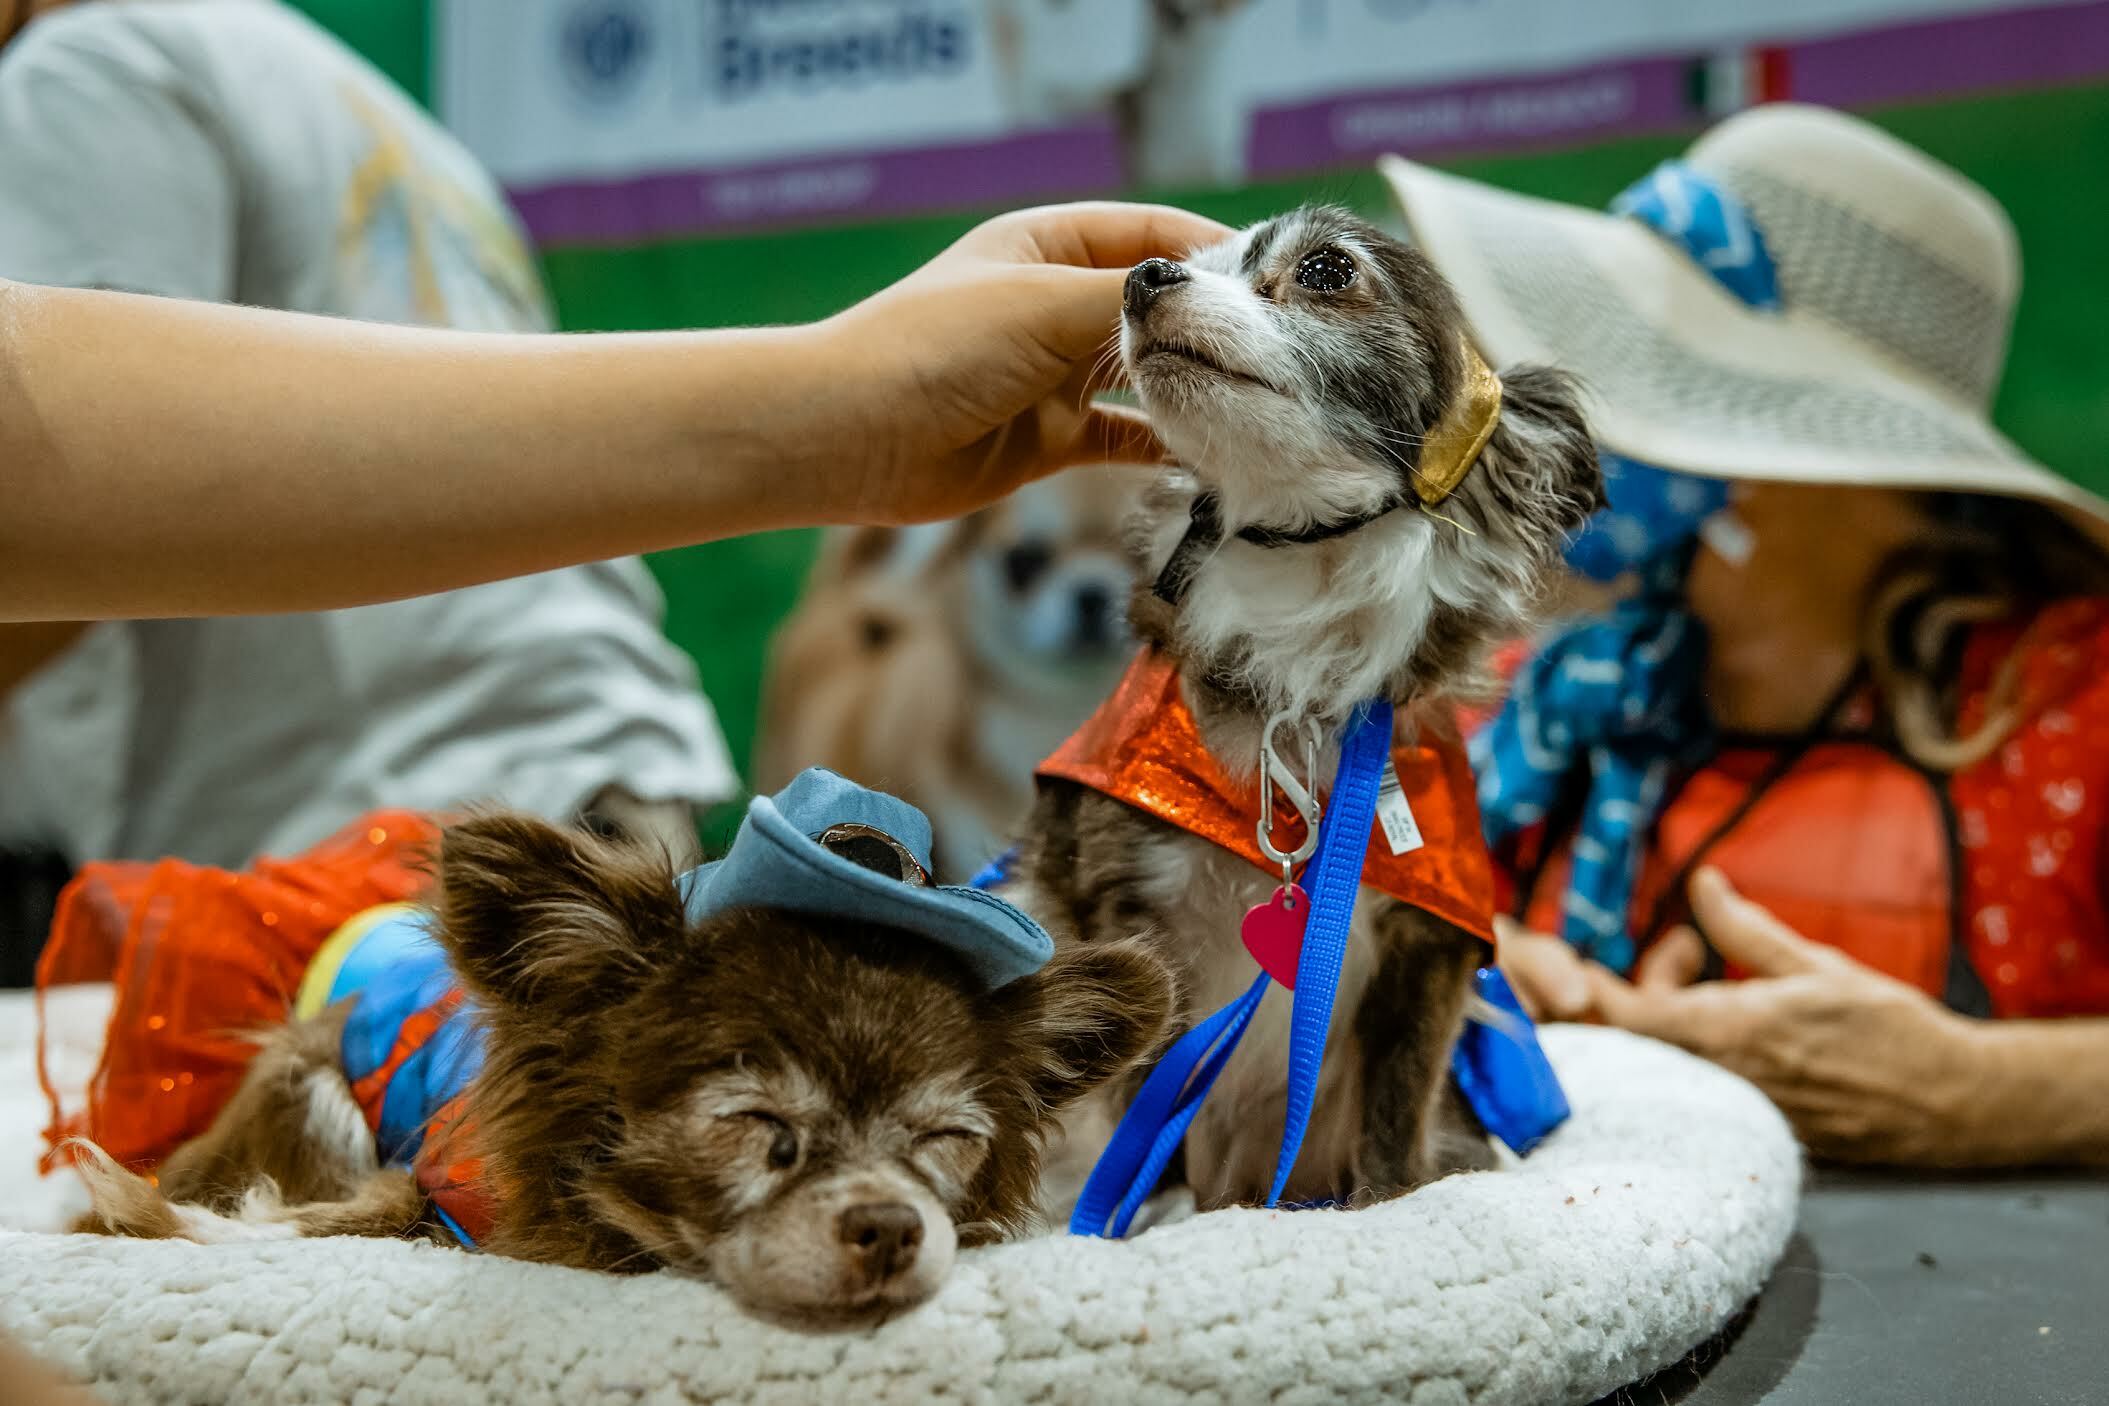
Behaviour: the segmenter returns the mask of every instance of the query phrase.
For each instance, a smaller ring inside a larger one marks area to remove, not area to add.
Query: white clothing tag
[[[1381,777],[1376,807],[1378,821],[1393,855],[1401,855],[1424,846],[1424,838],[1404,793],[1392,759],[1387,756]]]

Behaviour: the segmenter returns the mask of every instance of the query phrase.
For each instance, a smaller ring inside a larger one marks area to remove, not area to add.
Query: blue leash
[[[1299,956],[1292,1020],[1286,1126],[1267,1206],[1276,1205],[1299,1154],[1315,1099],[1335,995],[1376,812],[1377,796],[1392,737],[1393,709],[1380,698],[1358,707],[1343,740],[1340,761],[1305,884],[1311,907]],[[1071,1234],[1124,1236],[1139,1205],[1148,1197],[1272,983],[1264,970],[1243,995],[1181,1037],[1153,1070],[1092,1171],[1070,1221]]]
[[[1359,707],[1348,724],[1316,851],[1305,873],[1310,912],[1298,958],[1292,1013],[1285,1130],[1266,1206],[1277,1206],[1298,1158],[1313,1109],[1337,990],[1393,731],[1393,708],[1379,698]],[[1122,1237],[1154,1188],[1273,983],[1264,969],[1242,995],[1180,1037],[1150,1073],[1091,1172],[1070,1220],[1071,1234]],[[1470,1021],[1452,1061],[1461,1090],[1488,1131],[1524,1154],[1568,1116],[1568,1103],[1521,1007],[1499,970],[1487,967],[1476,975],[1476,992],[1511,1018],[1498,1025]],[[976,886],[1008,879],[1011,856],[1005,855],[976,878]]]

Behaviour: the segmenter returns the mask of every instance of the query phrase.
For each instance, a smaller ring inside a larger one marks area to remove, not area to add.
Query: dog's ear
[[[444,831],[438,864],[440,935],[465,983],[488,1000],[519,1008],[599,1003],[629,990],[649,967],[647,955],[681,939],[686,922],[670,859],[644,850],[610,844],[584,832],[511,811],[480,814]]]
[[[1512,525],[1515,530],[1542,539],[1553,552],[1605,503],[1604,484],[1594,439],[1583,412],[1577,385],[1569,375],[1546,366],[1521,366],[1503,373],[1501,410],[1496,429],[1472,472],[1466,475],[1459,491],[1484,509],[1476,515],[1482,522]]]
[[[996,994],[1013,1033],[1015,1066],[1037,1104],[1049,1115],[1128,1069],[1155,1050],[1168,1032],[1177,993],[1171,971],[1140,942],[1114,942],[1063,947],[1040,971],[1005,986]]]
[[[830,539],[832,575],[844,579],[860,576],[876,567],[892,553],[900,535],[897,529],[880,526],[863,526],[844,530]]]

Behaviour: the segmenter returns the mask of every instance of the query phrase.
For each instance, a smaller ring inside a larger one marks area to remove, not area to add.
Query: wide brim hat
[[[895,797],[863,787],[835,773],[817,768],[804,771],[774,797],[755,797],[726,856],[685,874],[681,885],[690,917],[700,919],[736,909],[775,909],[892,927],[951,951],[987,987],[996,988],[1039,969],[1054,955],[1052,939],[1032,918],[995,896],[972,888],[936,885],[931,879],[931,827],[922,812]]]
[[[1454,286],[1481,351],[1498,369],[1530,362],[1558,367],[1578,377],[1595,437],[1611,452],[1657,467],[1720,478],[1983,493],[2035,500],[2059,508],[2099,542],[2109,544],[2109,503],[2035,461],[1989,423],[2020,280],[2018,241],[2005,214],[1986,192],[1945,166],[1856,117],[1804,104],[1769,104],[1737,115],[1706,133],[1681,164],[1737,206],[1776,269],[1776,301],[1767,308],[1736,294],[1681,241],[1644,220],[1527,197],[1391,156],[1380,163],[1414,241]]]

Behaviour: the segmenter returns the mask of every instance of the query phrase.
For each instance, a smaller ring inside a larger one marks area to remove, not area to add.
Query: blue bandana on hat
[[[1053,941],[1035,921],[1002,899],[972,888],[936,885],[931,879],[932,828],[922,812],[901,800],[856,784],[833,772],[816,768],[803,772],[774,797],[755,797],[726,856],[689,872],[681,881],[688,912],[697,919],[744,907],[777,909],[886,925],[924,938],[958,955],[978,980],[993,989],[1039,969],[1053,956]]]
[[[1776,271],[1761,232],[1738,200],[1681,161],[1668,161],[1619,196],[1611,205],[1612,212],[1637,219],[1680,247],[1724,289],[1757,311],[1777,311],[1782,306]],[[1727,507],[1731,490],[1725,481],[1674,472],[1607,453],[1600,454],[1608,506],[1595,515],[1571,545],[1567,558],[1573,569],[1594,580],[1607,582],[1644,567],[1658,556],[1686,545],[1706,520]]]
[[[1576,537],[1568,560],[1581,573],[1604,582],[1637,572],[1640,588],[1607,614],[1569,627],[1543,642],[1518,676],[1502,711],[1470,741],[1486,838],[1496,849],[1546,818],[1572,784],[1584,788],[1570,876],[1561,907],[1560,935],[1584,954],[1624,973],[1636,956],[1628,916],[1641,857],[1676,773],[1700,761],[1713,747],[1713,726],[1701,692],[1705,655],[1704,629],[1683,603],[1683,579],[1702,523],[1728,505],[1728,484],[1605,455],[1608,506]],[[1641,221],[1678,246],[1726,291],[1753,309],[1776,312],[1781,305],[1777,274],[1760,230],[1736,198],[1684,163],[1670,160],[1621,195],[1611,209]]]

